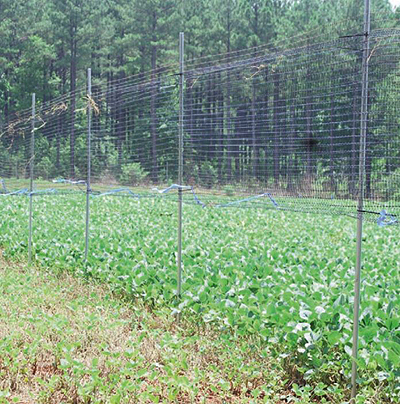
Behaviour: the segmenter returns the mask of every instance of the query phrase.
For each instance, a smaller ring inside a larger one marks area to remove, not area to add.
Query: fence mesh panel
[[[184,77],[184,185],[188,187],[183,200],[204,206],[235,207],[255,207],[356,216],[359,190],[360,120],[363,34],[355,34],[336,38],[303,38],[291,47],[282,51],[261,47],[188,62]],[[32,111],[21,111],[1,129],[0,192],[4,195],[25,192],[29,185],[29,162],[34,158],[35,193],[85,192],[87,176],[88,104],[92,110],[91,141],[91,174],[92,190],[95,195],[153,196],[178,180],[179,66],[176,64],[138,75],[113,81],[94,76],[91,96],[82,88],[46,103],[38,104],[35,119],[35,154],[30,153]],[[400,139],[398,109],[399,93],[400,31],[395,29],[375,29],[370,36],[367,149],[365,172],[365,219],[385,224],[395,224],[400,213]]]

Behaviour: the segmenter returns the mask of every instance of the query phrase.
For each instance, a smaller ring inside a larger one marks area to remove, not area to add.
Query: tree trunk
[[[366,155],[365,166],[366,179],[365,177],[366,183],[366,191],[365,195],[366,199],[371,198],[372,194],[371,184],[372,176],[372,152],[369,146],[370,142],[371,144],[371,138],[370,140],[371,135],[368,130],[368,126],[367,128],[366,135]],[[371,94],[369,90],[368,93],[368,105],[371,105]],[[369,113],[366,118],[367,122],[369,121]]]
[[[232,130],[231,115],[231,73],[229,67],[227,71],[226,94],[226,120],[227,142],[227,181],[230,182],[232,181],[232,141],[231,134]],[[227,58],[228,64],[230,61],[231,39],[231,15],[230,4],[227,13]]]
[[[287,178],[287,187],[288,191],[292,193],[295,189],[295,185],[293,181],[295,176],[294,164],[296,159],[295,140],[296,142],[296,99],[295,84],[298,78],[297,75],[292,78],[290,93],[290,100],[291,98],[289,109],[289,133],[287,138],[288,150]]]
[[[193,83],[193,79],[191,79],[186,81],[186,94],[185,103],[186,107],[184,111],[185,114],[186,130],[189,136],[191,146],[189,152],[194,164],[194,157],[195,143],[193,133],[193,107],[194,109],[193,100],[193,88],[192,90]]]
[[[354,197],[355,191],[356,172],[357,166],[357,138],[358,140],[357,133],[357,129],[356,131],[357,126],[356,122],[357,118],[357,84],[354,84],[353,88],[352,113],[352,131],[351,154],[351,160],[350,164],[351,168],[350,180],[349,189],[350,197]]]
[[[116,116],[117,124],[116,122],[117,140],[118,164],[118,169],[120,173],[123,163],[123,144],[125,140],[126,132],[126,112],[123,99],[121,93],[120,84],[118,84],[117,89],[115,103],[116,107]],[[117,75],[121,81],[124,77],[124,73]]]
[[[224,130],[224,99],[222,91],[220,86],[218,86],[217,105],[217,118],[218,126],[217,131],[219,139],[218,156],[218,176],[219,184],[222,184],[223,180],[223,167],[224,145],[224,140],[223,136]],[[221,82],[221,74],[217,72],[217,82]]]
[[[311,83],[310,74],[309,64],[308,62],[307,67],[305,84],[306,86],[306,107],[305,105],[306,113],[306,134],[307,156],[307,176],[311,176],[312,172],[312,155],[313,139],[313,135],[311,129],[311,99],[312,101],[310,90]],[[309,182],[312,178],[308,178]]]
[[[273,171],[275,187],[277,188],[279,184],[279,161],[280,157],[279,144],[279,98],[280,80],[279,73],[274,73],[274,92],[273,96],[274,120],[273,148]]]
[[[252,89],[252,103],[251,116],[252,138],[252,158],[253,156],[252,163],[252,167],[253,175],[254,179],[257,179],[258,175],[258,163],[259,165],[258,158],[258,149],[256,135],[256,86],[255,79],[253,76]]]
[[[331,83],[330,106],[330,161],[330,179],[331,191],[334,192],[336,191],[335,177],[334,172],[334,154],[335,138],[334,125],[335,117],[334,119],[335,105],[335,96],[333,90],[334,81]],[[331,77],[334,77],[334,73],[332,68],[331,73]]]
[[[268,126],[269,110],[269,93],[268,88],[269,82],[269,71],[268,66],[266,66],[264,72],[265,89],[264,93],[264,97],[263,110],[261,115],[262,117],[262,122],[261,126],[264,133],[263,139],[264,155],[264,183],[268,185],[269,167],[269,157],[268,153],[270,149],[269,147],[270,141],[268,134],[269,124]]]
[[[286,121],[287,117],[286,106],[286,99],[283,93],[279,101],[280,108],[279,109],[279,113],[280,117],[279,122],[279,150],[282,150],[280,154],[280,158],[282,162],[279,167],[279,172],[281,181],[287,180],[287,160],[288,156],[286,144],[286,135],[287,137],[286,128]],[[279,80],[285,83],[285,77],[283,77]]]
[[[151,127],[152,161],[152,181],[157,184],[158,178],[158,170],[157,147],[157,124],[156,101],[157,94],[156,83],[156,70],[155,72],[157,61],[157,47],[152,44],[151,51],[151,107],[150,105],[151,111]],[[155,13],[153,13],[153,32],[155,32],[157,24],[157,17]],[[157,38],[153,37],[153,41],[155,42]]]

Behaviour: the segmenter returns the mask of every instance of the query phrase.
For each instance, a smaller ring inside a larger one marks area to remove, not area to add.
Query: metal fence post
[[[89,68],[87,72],[87,85],[88,111],[87,109],[88,119],[87,123],[88,125],[87,150],[87,177],[86,184],[87,182],[86,203],[86,219],[85,242],[85,260],[86,262],[88,257],[89,243],[89,235],[90,213],[90,205],[91,183],[91,124],[92,112],[91,97],[92,93],[91,86],[91,68]]]
[[[29,228],[28,249],[28,265],[31,265],[32,261],[32,244],[33,222],[33,192],[34,170],[35,134],[35,118],[36,110],[35,112],[36,96],[34,92],[32,95],[32,104],[31,127],[31,145],[30,143],[31,150],[30,165],[29,163],[30,169],[30,176],[29,199]]]
[[[184,99],[183,95],[184,77],[184,34],[182,31],[179,36],[179,64],[180,68],[179,77],[179,157],[178,155],[179,162],[178,182],[181,187],[183,184],[183,129]],[[180,187],[178,190],[178,246],[177,267],[178,271],[177,276],[177,294],[178,300],[181,295],[182,283],[182,225],[183,191]]]
[[[360,298],[360,287],[362,255],[363,210],[364,206],[365,171],[366,153],[367,120],[368,118],[368,73],[369,51],[370,19],[370,0],[365,0],[364,21],[364,35],[363,46],[362,69],[362,83],[361,106],[360,148],[359,175],[359,187],[357,231],[357,251],[355,277],[354,292],[354,308],[352,352],[352,369],[351,382],[352,386],[351,397],[351,402],[354,404],[357,392],[357,366],[358,346],[359,324]]]

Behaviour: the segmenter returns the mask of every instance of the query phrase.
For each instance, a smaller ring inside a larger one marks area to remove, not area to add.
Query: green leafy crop
[[[34,200],[34,259],[40,264],[70,270],[88,278],[92,277],[110,284],[118,292],[156,307],[167,307],[199,322],[212,324],[224,332],[240,337],[255,336],[259,345],[280,358],[290,378],[296,381],[298,390],[307,395],[304,386],[314,385],[313,394],[322,397],[331,389],[348,387],[351,362],[352,313],[355,252],[355,221],[347,218],[281,212],[258,209],[233,209],[201,208],[189,204],[184,206],[183,292],[180,301],[176,297],[177,203],[168,199],[92,198],[90,253],[87,264],[83,263],[85,207],[83,196],[41,196]],[[400,402],[400,290],[398,229],[366,224],[362,277],[359,360],[361,390],[367,394],[378,390],[380,399],[389,402]],[[8,256],[25,255],[27,247],[27,198],[3,197],[0,201],[0,242]]]

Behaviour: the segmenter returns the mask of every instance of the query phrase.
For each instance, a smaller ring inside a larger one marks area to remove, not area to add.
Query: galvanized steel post
[[[355,277],[354,292],[354,305],[352,355],[352,369],[351,382],[352,386],[351,395],[351,402],[354,404],[357,392],[357,365],[358,347],[359,325],[360,297],[360,289],[362,257],[363,210],[364,206],[365,173],[366,155],[367,121],[368,123],[368,67],[370,47],[369,41],[370,33],[370,0],[365,0],[364,21],[364,35],[363,46],[362,69],[362,83],[361,106],[360,150],[359,169],[359,188],[358,205],[357,236],[357,241],[356,252],[357,250]]]
[[[184,121],[183,117],[184,113],[184,94],[183,90],[184,84],[184,34],[182,31],[179,36],[179,68],[180,66],[179,75],[179,127],[178,131],[179,135],[178,171],[178,182],[181,187],[183,184],[183,133]],[[181,297],[182,285],[182,224],[183,192],[182,188],[178,188],[178,245],[177,268],[178,271],[177,276],[177,297]]]
[[[87,182],[86,203],[86,220],[85,243],[85,260],[86,262],[88,257],[89,243],[89,235],[90,213],[90,205],[91,183],[91,122],[92,108],[91,101],[92,103],[91,95],[92,97],[91,80],[91,70],[89,67],[87,74],[87,85],[88,111],[87,109],[88,119],[87,123],[88,125],[87,150],[87,177],[86,184]]]
[[[30,176],[29,199],[29,226],[28,249],[28,265],[31,265],[32,261],[32,244],[33,222],[33,193],[34,171],[34,166],[35,132],[35,118],[36,110],[35,112],[36,96],[34,92],[32,95],[32,104],[31,127],[31,150],[30,165],[29,163],[30,169]]]

